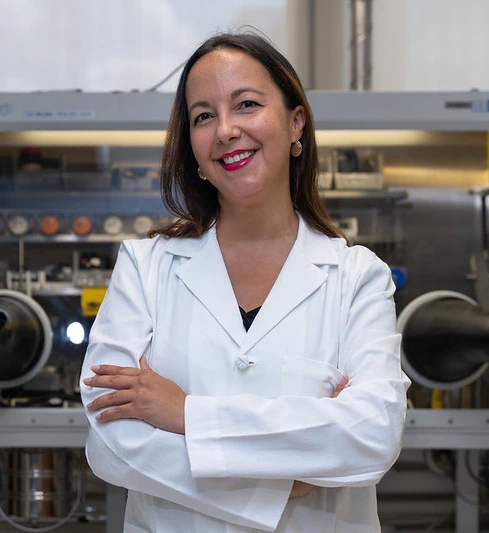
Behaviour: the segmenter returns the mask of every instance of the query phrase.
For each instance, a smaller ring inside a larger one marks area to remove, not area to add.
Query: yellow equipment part
[[[92,287],[88,288],[83,288],[81,295],[81,304],[82,312],[84,316],[96,316],[103,300],[107,289],[106,287]]]
[[[441,390],[436,389],[432,391],[431,400],[431,408],[434,409],[439,409],[443,408],[443,394]]]

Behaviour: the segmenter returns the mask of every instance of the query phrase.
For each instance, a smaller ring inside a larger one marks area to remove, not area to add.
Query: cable
[[[186,60],[180,64],[172,71],[165,78],[155,85],[148,89],[143,92],[152,92],[154,91],[173,77],[174,73],[175,74],[186,64],[187,60]]]
[[[473,470],[471,465],[470,464],[469,456],[470,450],[466,450],[464,457],[465,461],[465,465],[468,473],[471,478],[484,488],[488,489],[489,487],[489,479],[485,479],[478,476]]]
[[[471,500],[458,490],[454,489],[456,490],[454,491],[457,496],[458,497],[466,503],[476,507],[480,507],[482,502]]]
[[[187,60],[185,60],[174,69],[168,75],[155,85],[147,89],[141,92],[153,92],[169,80],[186,64]],[[37,90],[32,92],[44,93],[49,92],[77,92],[79,93],[84,92],[83,89],[53,89],[49,90]],[[139,92],[139,89],[135,89],[130,92]],[[124,92],[116,90],[111,92],[115,93]]]
[[[54,530],[66,524],[75,514],[81,502],[83,489],[83,477],[81,465],[80,465],[77,483],[77,495],[74,503],[68,514],[58,522],[49,526],[38,528],[32,528],[24,526],[16,522],[2,510],[0,506],[0,518],[18,530],[30,533],[46,533]]]

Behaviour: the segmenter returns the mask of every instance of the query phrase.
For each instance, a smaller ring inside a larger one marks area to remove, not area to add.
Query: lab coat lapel
[[[250,328],[242,346],[241,352],[245,353],[249,350],[296,307],[327,281],[328,274],[328,268],[319,268],[318,264],[337,264],[337,253],[330,241],[326,236],[318,234],[308,228],[304,221],[300,217],[298,237],[272,289]]]
[[[237,344],[241,345],[246,334],[242,322],[239,309],[216,237],[215,229],[213,226],[207,233],[201,246],[196,251],[194,243],[190,243],[186,250],[184,242],[179,246],[174,246],[169,250],[173,253],[177,252],[182,255],[192,255],[189,259],[176,269],[176,274],[194,295],[208,310]]]

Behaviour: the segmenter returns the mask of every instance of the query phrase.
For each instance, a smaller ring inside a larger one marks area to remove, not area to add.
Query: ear
[[[298,140],[302,137],[303,129],[305,125],[305,112],[303,106],[297,106],[292,112],[291,118],[292,128],[291,132],[292,134],[291,142],[294,142]]]

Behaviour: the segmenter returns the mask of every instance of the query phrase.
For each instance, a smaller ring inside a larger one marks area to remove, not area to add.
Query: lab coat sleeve
[[[295,397],[287,396],[267,400],[253,395],[221,398],[188,396],[186,402],[186,438],[193,476],[223,476],[298,479],[326,487],[371,485],[377,483],[398,457],[405,420],[406,392],[409,382],[400,367],[400,336],[396,331],[396,318],[393,298],[394,288],[389,267],[365,248],[350,251],[340,267],[342,298],[340,342],[339,369],[349,377],[349,386],[336,398]]]
[[[191,473],[184,436],[162,431],[140,420],[119,420],[101,424],[95,419],[96,413],[86,410],[89,423],[89,434],[86,446],[86,453],[89,464],[96,475],[109,483],[168,500],[212,517],[240,525],[271,531],[275,529],[287,502],[293,482],[281,480],[254,480],[232,479],[196,480]],[[130,242],[122,242],[108,290],[91,331],[89,345],[82,370],[81,380],[93,374],[90,368],[95,365],[104,364],[138,367],[140,358],[150,344],[152,336],[152,323],[138,266],[138,261]],[[109,390],[88,387],[80,382],[84,406]]]

